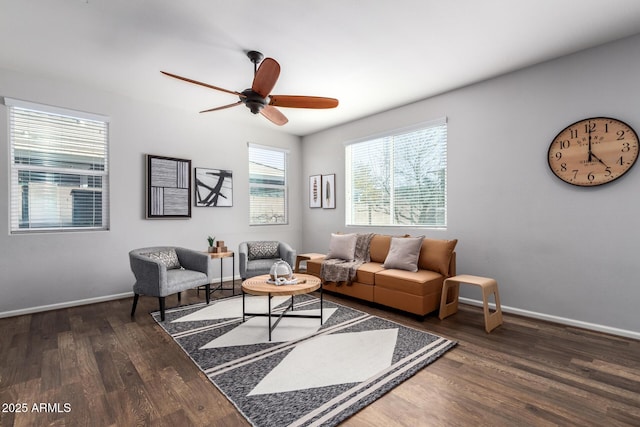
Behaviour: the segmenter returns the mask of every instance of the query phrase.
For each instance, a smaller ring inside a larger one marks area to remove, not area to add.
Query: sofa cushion
[[[373,262],[384,263],[388,253],[390,247],[391,241],[391,236],[387,235],[376,234],[372,238],[370,244],[370,260]]]
[[[153,252],[143,253],[140,255],[146,256],[150,258],[163,264],[168,269],[180,269],[181,265],[178,259],[175,249],[169,249]]]
[[[380,272],[384,270],[383,266],[379,263],[370,262],[366,262],[360,266],[357,270],[356,275],[353,281],[365,284],[371,285],[375,285],[375,274]]]
[[[375,278],[375,286],[395,291],[403,292],[407,294],[421,296],[428,295],[442,289],[442,285],[444,280],[444,276],[433,271],[427,270],[419,270],[415,272],[394,269],[392,270],[386,270],[376,273]]]
[[[248,259],[250,260],[279,258],[280,257],[278,245],[278,241],[257,241],[253,242],[248,242]]]
[[[341,234],[331,233],[329,252],[326,257],[328,259],[341,259],[351,261],[355,259],[355,251],[357,240],[357,234],[353,233],[349,234]]]
[[[417,264],[424,235],[419,237],[408,237],[404,238],[396,237],[392,237],[389,251],[383,265],[384,268],[389,269],[397,269],[415,272],[418,270]]]
[[[451,258],[458,240],[441,240],[424,238],[423,240],[418,262],[418,267],[421,269],[431,270],[446,276],[449,274],[449,269]]]

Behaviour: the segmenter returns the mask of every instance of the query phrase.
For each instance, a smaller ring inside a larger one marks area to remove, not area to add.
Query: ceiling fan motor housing
[[[242,92],[243,97],[240,97],[240,99],[250,110],[253,114],[257,114],[266,106],[268,102],[267,98],[262,97],[251,89],[247,89]]]

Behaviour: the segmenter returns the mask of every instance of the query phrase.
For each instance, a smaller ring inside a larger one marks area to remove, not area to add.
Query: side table
[[[300,273],[300,265],[301,261],[305,261],[318,258],[323,258],[327,255],[323,254],[317,253],[304,253],[302,254],[297,254],[296,257],[295,267],[294,272],[296,273]]]
[[[503,323],[501,307],[497,281],[496,279],[470,275],[457,275],[444,280],[441,298],[441,302],[439,316],[441,320],[458,311],[459,286],[463,283],[481,287],[482,291],[485,328],[487,334]],[[495,311],[491,312],[489,308],[489,297],[493,294],[495,301]]]
[[[235,275],[234,271],[235,265],[235,254],[232,250],[227,252],[207,252],[211,259],[220,259],[220,283],[215,287],[211,286],[210,294],[217,290],[232,290],[234,296],[235,294]],[[223,288],[223,259],[232,257],[232,288]]]

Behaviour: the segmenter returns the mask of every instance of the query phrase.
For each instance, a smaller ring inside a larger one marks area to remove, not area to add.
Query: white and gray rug
[[[239,296],[167,310],[165,322],[161,322],[159,312],[151,313],[154,318],[174,339],[217,387],[254,426],[333,426],[354,414],[435,360],[455,345],[453,341],[414,329],[331,302],[324,301],[322,326],[319,319],[284,317],[274,330],[269,343],[266,317],[251,317],[242,322],[242,297]],[[307,295],[295,296],[295,314],[319,314],[319,299]],[[246,296],[247,312],[261,313],[267,310],[267,296]],[[284,307],[291,297],[274,297],[272,307]]]

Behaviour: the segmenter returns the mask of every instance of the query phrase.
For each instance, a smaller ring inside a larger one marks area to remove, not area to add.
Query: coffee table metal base
[[[323,322],[323,296],[322,287],[320,287],[320,315],[306,315],[288,314],[289,311],[294,311],[294,295],[292,295],[289,304],[277,317],[276,321],[272,325],[272,317],[275,317],[271,305],[271,300],[273,297],[271,293],[267,294],[268,302],[268,309],[267,313],[251,313],[246,311],[245,301],[245,297],[247,293],[243,291],[243,300],[242,302],[243,318],[244,323],[247,316],[254,317],[268,317],[268,325],[269,331],[268,340],[272,341],[272,332],[284,317],[312,318],[316,318],[320,319],[320,326]]]

